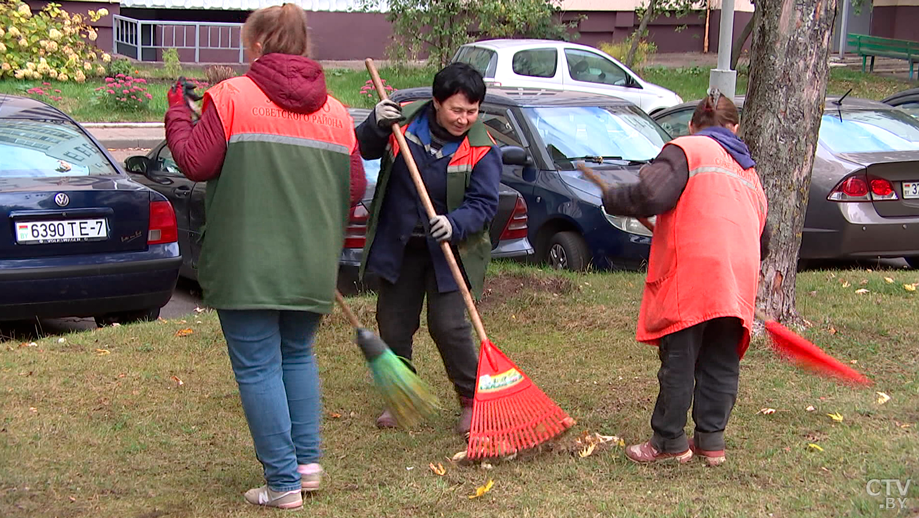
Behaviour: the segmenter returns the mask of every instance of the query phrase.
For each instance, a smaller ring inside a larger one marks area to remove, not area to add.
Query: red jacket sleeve
[[[351,206],[355,206],[362,200],[367,186],[367,182],[363,165],[362,159],[360,155],[359,149],[356,145],[350,156],[350,196]]]
[[[202,182],[219,176],[226,153],[227,145],[224,129],[217,110],[211,107],[205,109],[197,124],[192,123],[190,110],[185,106],[180,105],[169,108],[165,117],[166,140],[175,161],[185,176],[193,181]]]

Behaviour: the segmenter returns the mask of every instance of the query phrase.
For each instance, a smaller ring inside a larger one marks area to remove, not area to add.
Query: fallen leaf
[[[406,467],[406,470],[409,471],[413,470],[415,468],[413,467]]]
[[[916,285],[917,284],[904,284],[903,286],[905,290],[911,292],[915,292],[917,288]]]
[[[885,282],[889,284],[890,284],[894,283],[894,279],[893,279],[889,277],[884,277]]]
[[[826,415],[832,419],[834,420],[832,421],[838,422],[842,422],[843,420],[843,416],[837,412],[838,413],[830,413]]]
[[[457,462],[462,462],[466,460],[467,456],[467,452],[464,450],[453,455],[453,456],[450,461]]]
[[[200,307],[196,307],[194,311],[197,313],[201,313],[207,310],[205,309]]]
[[[825,450],[820,446],[816,444],[810,443],[806,446],[808,446],[808,448],[821,452],[822,452]]]
[[[180,386],[184,385],[183,381],[176,376],[172,376],[173,381],[175,381],[178,386]]]
[[[846,288],[850,287],[850,283],[848,281],[844,281],[842,284],[842,287],[845,288]]]
[[[187,329],[182,329],[177,331],[175,335],[175,336],[179,337],[183,337],[188,336],[194,333],[193,329],[189,328],[185,328]]]
[[[115,322],[117,323],[112,323],[111,326],[114,327],[120,327],[121,325],[122,324]]]
[[[875,392],[878,396],[877,400],[877,404],[882,405],[889,401],[891,397],[885,393],[881,392]]]
[[[432,462],[431,464],[430,462],[429,467],[433,473],[439,476],[443,476],[446,474],[446,470],[441,463],[439,463],[435,466]]]
[[[816,410],[817,409],[813,406],[808,406],[806,409],[807,412],[812,412]]]
[[[32,413],[37,413],[37,409],[34,407],[29,407],[29,411]]]
[[[339,413],[333,412],[331,414],[330,412],[330,417],[336,419],[340,418],[343,416]]]
[[[100,356],[110,354],[110,351],[106,349],[95,349],[96,354]]]
[[[829,331],[828,329],[829,334],[833,335],[837,334],[837,330],[835,328],[831,327],[830,326]]]
[[[756,413],[766,415],[775,414],[776,410],[772,408],[762,408]]]
[[[866,279],[864,279],[860,281],[860,285],[865,286],[863,285],[867,285],[869,281]]]
[[[810,291],[809,294],[811,296],[816,296],[818,292],[815,289],[814,291]]]
[[[869,290],[863,288],[855,291],[856,294],[865,294],[869,293]]]
[[[62,344],[66,342],[66,339],[64,338],[59,338],[58,341],[59,344]]]
[[[481,468],[485,470],[490,470],[494,469],[493,465],[491,463],[487,462],[483,462],[481,465]]]
[[[72,496],[69,496],[69,500],[72,502],[76,502],[76,498]]]
[[[584,458],[591,455],[594,451],[596,447],[596,444],[589,444],[583,449],[578,453],[579,457]]]
[[[871,269],[867,269],[866,272],[870,273],[874,270]]]
[[[494,484],[493,480],[489,479],[487,483],[483,486],[477,487],[474,495],[471,495],[467,498],[472,499],[480,497],[491,490]]]

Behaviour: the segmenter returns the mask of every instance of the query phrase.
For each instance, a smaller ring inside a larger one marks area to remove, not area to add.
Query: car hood
[[[621,183],[632,184],[637,183],[640,166],[625,166],[606,164],[587,164],[594,172],[609,184]],[[585,197],[585,199],[599,205],[602,194],[601,189],[588,179],[578,170],[563,170],[558,172],[562,180],[573,190]]]
[[[662,97],[677,97],[677,94],[675,92],[661,86],[641,80],[641,84],[645,93],[650,94],[656,95]],[[679,98],[679,102],[682,102],[682,98]]]

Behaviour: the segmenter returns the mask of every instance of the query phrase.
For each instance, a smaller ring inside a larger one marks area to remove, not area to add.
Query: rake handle
[[[606,182],[583,162],[578,162],[577,165],[578,169],[592,182],[602,189],[601,190],[604,194],[608,186]],[[648,218],[638,217],[638,221],[650,231],[653,233],[654,229],[654,225]]]
[[[488,340],[487,335],[471,294],[467,286],[450,245],[447,241],[438,242],[446,258],[453,277],[461,292],[473,325],[481,342]],[[400,149],[424,208],[429,218],[433,219],[437,214],[430,199],[420,173],[398,124],[393,122],[391,129]],[[379,75],[371,58],[366,58],[365,64],[374,85],[381,100],[385,100],[389,98],[384,88]]]
[[[346,303],[341,293],[336,289],[335,292],[335,297],[337,302],[341,308],[346,317],[354,328],[361,328],[362,326],[356,316],[351,310],[349,306]]]

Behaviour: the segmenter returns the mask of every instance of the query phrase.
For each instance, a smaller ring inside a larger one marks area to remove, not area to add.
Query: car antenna
[[[841,108],[843,100],[852,92],[853,88],[850,88],[845,94],[835,101],[832,102],[837,106],[837,114],[841,124],[843,120],[841,113]]]

